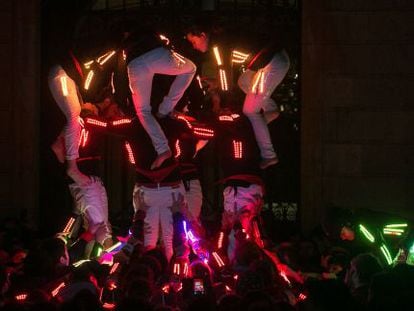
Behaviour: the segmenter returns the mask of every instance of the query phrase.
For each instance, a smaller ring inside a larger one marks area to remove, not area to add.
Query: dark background
[[[285,167],[279,166],[272,179],[278,186],[271,187],[276,202],[298,202],[300,214],[300,228],[306,231],[319,222],[326,208],[333,205],[351,208],[364,207],[411,217],[413,203],[414,133],[412,126],[414,119],[412,102],[413,74],[413,26],[414,4],[410,1],[315,0],[298,3],[294,1],[211,1],[213,11],[207,12],[229,24],[248,28],[269,26],[290,35],[290,54],[295,58],[299,84],[289,105],[299,111],[285,114],[288,120],[280,138],[286,140],[286,154],[291,163]],[[68,1],[64,11],[46,18],[45,13],[50,12],[43,1],[9,1],[0,3],[0,33],[2,81],[0,90],[1,102],[0,113],[1,127],[0,208],[2,217],[13,216],[51,233],[63,224],[71,207],[65,184],[63,171],[50,155],[48,146],[63,120],[58,111],[49,101],[44,75],[46,64],[45,51],[55,43],[57,23],[70,33],[76,33],[75,25],[81,12],[97,22],[82,27],[90,30],[82,33],[85,37],[97,30],[112,29],[115,20],[134,19],[168,25],[170,31],[176,31],[182,20],[203,10],[196,1],[137,1],[135,6],[122,6],[134,1],[103,1],[95,3],[87,1]],[[117,181],[125,182],[131,174],[125,169],[120,153],[116,153],[113,160],[103,166],[106,185],[109,193],[111,216],[129,207],[130,190]],[[216,194],[205,207],[213,216],[218,204]],[[299,131],[290,135],[291,124],[296,124]],[[213,179],[214,171],[208,171],[206,175]],[[107,150],[116,150],[109,145]]]

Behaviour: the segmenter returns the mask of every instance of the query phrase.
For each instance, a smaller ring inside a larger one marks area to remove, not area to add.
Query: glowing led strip
[[[180,157],[181,153],[180,143],[178,139],[175,144],[176,153],[175,158],[176,158]]]
[[[63,233],[69,233],[72,229],[72,227],[75,221],[75,218],[73,217],[71,217],[68,221],[63,231]]]
[[[90,60],[92,61],[89,61],[85,63],[84,62],[84,67],[87,69],[89,69],[90,65],[94,62],[94,60]]]
[[[109,273],[110,275],[114,273],[115,273],[119,266],[119,263],[117,262],[115,263],[114,264],[111,269]]]
[[[214,135],[214,130],[204,128],[196,127],[194,129],[194,134],[201,136],[209,137],[213,137]]]
[[[247,54],[240,52],[236,50],[233,50],[232,53],[232,62],[235,63],[244,63],[247,59],[249,56],[249,54]]]
[[[126,151],[127,149],[128,158],[130,162],[130,163],[135,164],[136,164],[134,154],[130,145],[127,141],[125,144]]]
[[[234,156],[235,159],[241,159],[243,156],[243,148],[242,143],[241,141],[237,141],[233,140],[233,144]]]
[[[219,255],[215,252],[212,253],[212,254],[216,261],[219,267],[221,267],[225,265],[223,261]]]
[[[205,96],[206,94],[206,93],[203,87],[200,76],[198,75],[197,74],[196,79],[197,81],[199,86],[202,91]]]
[[[165,44],[168,45],[169,45],[170,41],[167,37],[162,34],[160,34],[159,37],[162,41],[165,41]]]
[[[223,115],[224,116],[219,116],[219,120],[222,121],[230,121],[230,122],[234,121],[232,117],[231,116]]]
[[[93,70],[90,70],[88,74],[84,85],[84,89],[87,90],[88,90],[94,74]]]
[[[91,118],[87,118],[86,121],[87,124],[95,125],[101,127],[107,127],[107,123],[102,121]]]
[[[385,226],[385,228],[404,228],[408,226],[408,224],[404,223],[402,224],[390,224]]]
[[[375,239],[373,235],[361,224],[360,223],[359,228],[360,230],[363,234],[371,243],[375,242]]]
[[[217,65],[220,66],[223,64],[222,61],[219,50],[217,46],[215,46],[214,48],[213,46],[213,51],[216,59]]]
[[[219,69],[220,79],[221,84],[221,88],[223,91],[227,91],[228,89],[227,79],[225,70],[221,69]]]
[[[224,232],[220,232],[218,240],[218,246],[217,244],[218,249],[222,248],[224,236]]]
[[[192,129],[192,125],[191,124],[184,116],[180,115],[176,118],[179,120],[181,120],[185,122],[189,129]]]
[[[115,51],[111,51],[107,53],[98,58],[97,61],[100,65],[102,65],[108,61],[116,52]]]
[[[118,242],[107,249],[106,248],[106,252],[110,253],[111,252],[123,244],[119,241]]]
[[[61,86],[62,92],[65,97],[68,95],[67,82],[67,77],[65,76],[61,76],[63,77],[60,77]]]
[[[380,248],[386,260],[388,265],[391,265],[392,263],[392,258],[390,253],[388,249],[385,245],[384,243]]]
[[[23,301],[26,300],[26,299],[28,295],[25,293],[21,294],[19,294],[15,296],[15,299],[19,301]]]
[[[121,125],[124,124],[128,124],[132,122],[132,119],[125,118],[123,119],[117,120],[112,122],[112,125],[115,126]]]
[[[173,51],[172,54],[176,59],[176,61],[177,59],[179,63],[180,62],[184,64],[186,63],[185,60],[185,58],[181,55],[176,52]]]
[[[62,283],[58,285],[59,286],[55,288],[51,293],[54,298],[59,292],[65,285],[65,284],[63,281]]]

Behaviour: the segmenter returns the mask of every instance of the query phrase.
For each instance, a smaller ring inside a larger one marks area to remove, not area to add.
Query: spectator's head
[[[394,264],[400,264],[402,263],[410,265],[414,265],[414,232],[411,230],[406,236],[400,243],[399,248],[399,252],[397,256]]]
[[[24,262],[24,268],[26,276],[41,277],[52,277],[56,273],[63,267],[67,267],[69,264],[69,257],[66,245],[61,239],[57,238],[50,238],[43,241],[36,247],[30,250]]]
[[[165,254],[162,250],[158,248],[153,248],[155,249],[147,250],[149,251],[145,252],[145,255],[151,256],[157,259],[161,266],[161,272],[162,274],[166,273],[166,272],[168,268],[168,260]]]
[[[41,247],[42,247],[43,251],[48,254],[48,255],[51,259],[53,263],[57,265],[68,266],[69,264],[69,256],[67,248],[65,243],[60,239],[58,238],[55,237],[44,240]]]
[[[98,296],[94,293],[89,290],[84,289],[80,291],[69,301],[62,304],[61,309],[63,311],[70,311],[72,310],[81,311],[102,310]]]
[[[381,271],[382,271],[382,267],[377,257],[372,254],[368,253],[363,253],[356,256],[352,259],[349,267],[346,274],[345,281],[349,288],[354,289],[369,284],[373,275]]]
[[[148,302],[146,298],[145,300],[139,299],[141,300],[135,300],[131,298],[126,298],[121,301],[118,306],[116,310],[121,311],[138,311],[136,310],[145,311],[152,311],[153,309],[149,302]]]
[[[210,35],[212,30],[212,25],[206,20],[202,20],[204,21],[199,21],[191,25],[185,29],[185,36],[188,42],[192,45],[193,49],[194,49],[203,53],[207,52],[209,48],[210,39]]]
[[[281,243],[278,248],[277,253],[281,261],[294,269],[298,269],[300,260],[299,249],[292,244],[288,242],[284,242],[286,243]]]
[[[345,249],[337,247],[333,247],[327,254],[323,256],[321,256],[321,265],[325,270],[325,272],[331,273],[338,274],[345,270],[348,267],[350,259],[350,255],[349,254]]]
[[[262,291],[251,291],[244,296],[241,302],[241,310],[252,311],[271,311],[275,310],[275,303],[270,295]]]
[[[153,294],[153,290],[152,285],[147,279],[141,278],[134,278],[127,286],[125,289],[125,297],[135,300],[144,300],[149,301],[151,298]]]
[[[225,295],[219,299],[217,311],[236,311],[240,310],[241,306],[241,297],[237,295],[232,294],[229,294]]]
[[[325,233],[332,239],[337,239],[339,238],[343,240],[354,240],[355,236],[354,226],[353,215],[352,211],[348,209],[333,206],[327,208],[326,214],[322,222],[322,227]]]
[[[147,266],[152,272],[152,273],[154,276],[155,281],[159,279],[162,275],[162,266],[158,260],[154,257],[149,255],[144,255],[139,259],[139,263]]]
[[[352,300],[348,289],[342,281],[334,280],[312,280],[308,281],[307,285],[308,289],[308,297],[303,303],[312,309],[311,310],[321,310],[325,311],[332,310],[348,310],[352,309]],[[302,310],[308,310],[310,309],[299,309]]]
[[[236,261],[239,265],[244,266],[248,266],[252,264],[254,262],[258,260],[262,259],[262,254],[260,249],[258,245],[255,243],[251,241],[247,241],[246,243],[239,244],[237,248],[236,249],[236,256],[235,254]]]
[[[216,305],[214,300],[210,297],[206,295],[202,295],[204,296],[198,296],[193,298],[190,302],[187,308],[188,311],[212,311],[216,310]]]
[[[146,265],[139,262],[138,263],[130,265],[128,269],[126,274],[129,275],[133,275],[136,277],[144,278],[153,284],[155,281],[154,274],[153,270]]]
[[[210,269],[208,265],[205,264],[201,261],[193,261],[190,265],[190,270],[189,268],[190,275],[191,277],[196,279],[211,280],[212,274]]]

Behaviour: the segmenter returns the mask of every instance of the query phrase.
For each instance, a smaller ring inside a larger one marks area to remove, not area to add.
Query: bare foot
[[[151,166],[151,169],[155,169],[162,165],[165,160],[169,159],[172,155],[171,151],[169,150],[167,151],[162,153],[158,155],[156,159],[154,161]]]
[[[279,162],[278,158],[276,157],[272,158],[263,158],[260,164],[260,168],[263,169],[265,169],[270,166],[275,165]]]
[[[79,171],[74,169],[67,169],[67,175],[71,178],[72,178],[75,183],[80,185],[84,185],[90,181],[90,178]]]
[[[53,142],[54,143],[50,146],[55,155],[60,163],[64,163],[65,161],[65,151],[64,140],[62,136],[60,136]]]

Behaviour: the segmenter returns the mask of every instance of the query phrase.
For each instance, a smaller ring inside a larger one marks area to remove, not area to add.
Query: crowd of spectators
[[[235,261],[230,264],[224,258],[225,266],[215,265],[211,256],[210,261],[202,260],[193,253],[187,269],[176,270],[173,259],[169,264],[161,248],[145,250],[139,238],[132,241],[129,248],[122,247],[112,254],[110,261],[102,260],[102,254],[94,256],[83,262],[77,261],[73,256],[74,244],[66,244],[61,235],[43,238],[15,219],[7,219],[1,224],[0,241],[0,283],[1,291],[0,302],[2,310],[208,310],[386,310],[410,307],[410,297],[414,292],[414,268],[411,264],[410,253],[411,234],[407,234],[404,239],[400,239],[400,253],[391,265],[384,265],[375,253],[369,251],[354,254],[334,237],[316,230],[310,236],[296,235],[289,240],[278,244],[268,244],[264,249],[245,236],[240,236],[237,245]]]

